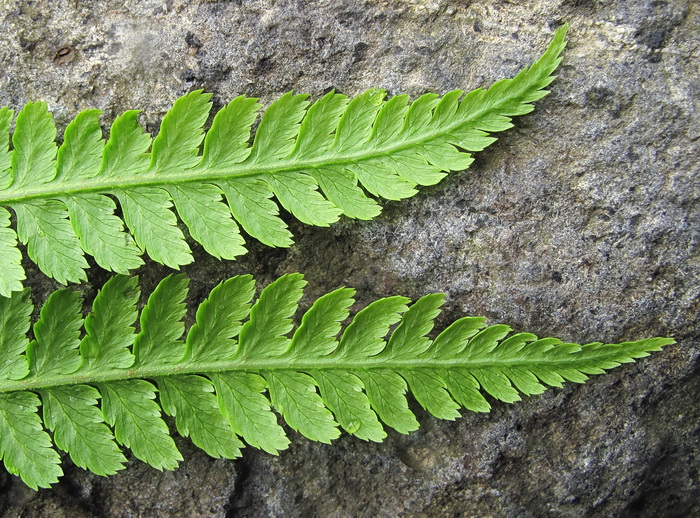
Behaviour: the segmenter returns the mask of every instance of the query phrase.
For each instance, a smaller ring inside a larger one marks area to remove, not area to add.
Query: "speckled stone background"
[[[28,100],[47,100],[61,130],[81,108],[102,108],[106,124],[124,109],[142,108],[142,122],[154,133],[167,108],[180,95],[198,87],[213,92],[217,106],[240,94],[259,96],[266,105],[290,88],[317,98],[332,87],[351,96],[373,86],[411,95],[485,86],[515,73],[543,52],[556,27],[566,20],[571,26],[568,47],[551,95],[479,157],[468,172],[455,174],[409,201],[388,204],[376,222],[343,221],[327,229],[307,228],[288,218],[298,244],[289,250],[275,250],[250,242],[251,253],[235,262],[218,262],[194,245],[197,262],[184,269],[192,278],[192,304],[199,302],[217,282],[235,273],[252,272],[264,283],[285,272],[302,271],[311,283],[306,301],[342,284],[359,288],[360,305],[382,295],[401,294],[415,298],[437,289],[449,294],[442,325],[465,314],[481,314],[520,329],[579,342],[638,339],[650,335],[673,335],[678,345],[583,385],[554,390],[512,406],[496,402],[490,415],[466,414],[455,422],[440,422],[419,411],[422,428],[408,437],[392,433],[384,444],[368,444],[345,435],[331,446],[314,444],[294,434],[292,447],[277,458],[248,448],[240,461],[213,460],[180,439],[185,460],[178,471],[160,473],[135,460],[120,474],[105,480],[64,463],[66,475],[54,489],[34,492],[3,471],[0,475],[0,508],[7,517],[445,516],[570,517],[687,517],[700,515],[699,306],[699,189],[700,4],[694,0],[358,1],[160,1],[0,0],[0,103],[17,108]],[[26,264],[37,302],[56,286]],[[147,290],[167,272],[166,268],[148,263],[139,273]],[[85,290],[90,295],[108,276],[95,269]]]

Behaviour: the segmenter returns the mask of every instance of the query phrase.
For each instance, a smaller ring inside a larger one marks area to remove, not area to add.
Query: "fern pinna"
[[[172,209],[173,205],[192,238],[217,258],[231,259],[245,252],[239,224],[249,235],[270,246],[290,246],[292,237],[273,197],[291,214],[306,224],[327,226],[343,215],[367,220],[379,215],[380,205],[365,193],[394,201],[415,195],[415,186],[439,183],[447,171],[465,170],[472,161],[470,152],[480,151],[496,140],[488,134],[511,128],[511,117],[531,112],[533,102],[545,96],[565,44],[566,27],[561,27],[541,59],[515,77],[466,94],[459,89],[443,95],[427,94],[410,103],[406,95],[397,95],[386,101],[383,90],[371,90],[350,101],[343,95],[331,92],[309,106],[308,96],[287,93],[267,108],[249,147],[250,131],[261,105],[254,98],[238,97],[217,113],[206,136],[202,128],[210,114],[210,95],[197,90],[179,99],[163,119],[158,136],[152,141],[137,122],[138,111],[128,111],[113,121],[108,142],[103,141],[98,109],[81,112],[66,128],[60,148],[55,144],[56,130],[45,103],[27,103],[16,118],[11,152],[7,142],[13,114],[8,108],[0,109],[0,296],[21,290],[24,273],[16,238],[27,246],[28,255],[44,273],[62,283],[85,280],[86,252],[103,268],[123,274],[143,264],[141,256],[144,251],[154,260],[174,268],[192,262],[192,255]],[[8,209],[16,214],[16,233]],[[115,214],[117,200],[124,220]]]
[[[184,314],[189,281],[182,275],[169,276],[159,283],[138,317],[137,304],[140,294],[136,278],[116,275],[97,294],[91,312],[83,319],[81,293],[68,287],[50,295],[32,329],[34,340],[27,338],[33,309],[27,289],[0,300],[0,454],[7,469],[33,488],[50,486],[62,473],[59,456],[52,444],[69,454],[75,464],[101,475],[110,475],[123,468],[126,460],[118,444],[130,448],[134,456],[159,469],[175,469],[182,458],[160,413],[173,416],[177,431],[214,457],[237,458],[244,442],[274,454],[288,446],[289,441],[271,406],[284,418],[288,426],[310,439],[328,443],[339,436],[340,428],[364,440],[381,441],[387,436],[383,424],[405,434],[419,427],[405,397],[408,389],[423,408],[440,419],[456,419],[461,407],[482,413],[491,408],[483,393],[503,402],[517,402],[521,395],[541,394],[548,386],[560,387],[565,380],[579,382],[675,342],[669,338],[653,338],[616,345],[593,343],[581,346],[527,333],[511,334],[507,325],[486,326],[484,317],[461,317],[433,339],[428,338],[445,296],[430,294],[410,305],[407,298],[397,296],[380,299],[363,308],[341,332],[353,301],[354,289],[340,288],[317,299],[294,331],[292,319],[306,284],[301,274],[288,274],[265,287],[254,304],[255,283],[250,275],[237,276],[219,284],[197,310],[195,322],[185,335]]]

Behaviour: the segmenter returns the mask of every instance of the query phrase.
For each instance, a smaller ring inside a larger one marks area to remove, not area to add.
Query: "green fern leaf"
[[[80,351],[83,362],[83,368],[87,370],[97,370],[115,368],[125,368],[131,366],[135,359],[129,348],[134,342],[135,338],[133,324],[137,316],[136,303],[140,294],[137,284],[138,277],[115,276],[106,283],[96,296],[93,305],[93,311],[85,318],[85,335],[80,344]]]
[[[240,450],[244,445],[233,431],[229,422],[219,409],[211,381],[205,377],[193,375],[161,377],[157,379],[161,402],[164,410],[167,414],[175,417],[177,430],[183,436],[191,438],[193,443],[215,458],[238,458],[241,454]]]
[[[38,408],[41,403],[37,395],[31,392],[14,392],[0,395],[0,455],[6,468],[11,473],[19,476],[30,488],[47,487],[56,482],[62,471],[59,465],[60,458],[53,448],[51,438],[42,428],[41,420],[37,412]]]
[[[149,381],[137,379],[115,381],[98,383],[96,386],[102,395],[102,412],[107,423],[114,428],[114,434],[118,442],[130,448],[136,457],[157,469],[175,469],[182,457],[170,435],[167,425],[162,419],[159,405],[155,401],[156,389]]]
[[[532,103],[546,94],[564,47],[566,27],[560,28],[542,58],[513,78],[500,81],[488,89],[423,95],[411,103],[404,94],[385,100],[386,91],[373,89],[351,100],[332,91],[311,105],[306,95],[285,94],[267,108],[249,147],[248,142],[260,105],[256,99],[237,97],[217,113],[207,134],[203,129],[211,108],[210,95],[196,90],[179,99],[163,119],[158,136],[153,141],[137,123],[137,111],[127,111],[113,122],[108,141],[103,141],[98,109],[81,112],[66,128],[60,149],[55,143],[56,128],[44,103],[29,103],[18,113],[11,152],[8,145],[12,111],[0,108],[0,237],[0,296],[21,290],[24,277],[17,240],[27,245],[28,255],[44,273],[63,283],[85,280],[86,253],[105,269],[124,274],[143,264],[143,251],[158,262],[176,269],[193,261],[192,253],[176,216],[188,227],[190,236],[217,258],[232,259],[246,252],[240,229],[268,246],[289,247],[293,238],[280,214],[280,207],[308,225],[327,226],[344,216],[368,220],[377,216],[382,207],[365,193],[395,201],[415,195],[417,186],[437,184],[448,172],[466,169],[473,161],[471,155],[496,141],[490,134],[511,128],[511,118],[532,111]],[[16,232],[10,225],[10,208],[16,213]]]
[[[466,317],[456,321],[432,339],[430,335],[444,299],[442,294],[427,295],[412,304],[405,297],[389,297],[375,301],[357,313],[343,330],[342,322],[349,316],[355,290],[343,287],[319,298],[303,316],[296,330],[291,318],[297,311],[305,281],[300,274],[287,274],[264,288],[254,303],[255,283],[249,274],[223,281],[198,308],[195,322],[187,331],[183,322],[188,282],[182,275],[168,276],[156,287],[139,315],[136,307],[140,293],[136,278],[116,275],[101,289],[83,322],[81,295],[69,288],[51,294],[33,327],[34,340],[27,339],[33,310],[27,290],[0,299],[0,454],[7,468],[34,488],[51,486],[61,474],[59,457],[53,446],[69,453],[75,464],[101,475],[111,475],[125,466],[121,446],[130,448],[134,455],[157,469],[175,469],[182,458],[161,413],[173,416],[177,431],[214,457],[237,458],[244,443],[276,454],[291,442],[277,416],[306,438],[329,443],[344,430],[364,440],[382,441],[386,436],[385,426],[406,434],[420,426],[406,398],[410,391],[422,407],[438,418],[452,420],[460,416],[459,408],[487,412],[493,400],[510,403],[569,381],[578,383],[675,342],[668,338],[654,338],[614,345],[593,343],[581,346],[527,333],[511,334],[507,325],[486,326],[484,318]]]
[[[166,277],[158,286],[149,299],[142,311],[140,318],[140,332],[134,341],[133,350],[135,358],[133,366],[147,364],[151,365],[175,363],[184,356],[185,345],[181,338],[184,332],[184,325],[182,321],[187,308],[183,302],[187,294],[188,280],[181,275]]]
[[[124,468],[126,459],[115,442],[112,432],[105,423],[97,404],[100,394],[96,388],[86,385],[74,385],[49,388],[39,391],[43,407],[43,418],[46,428],[53,432],[53,438],[57,447],[69,453],[74,463],[99,475],[111,475]]]

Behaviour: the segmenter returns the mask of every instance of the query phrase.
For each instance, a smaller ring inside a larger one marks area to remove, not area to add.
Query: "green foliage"
[[[509,403],[569,381],[583,383],[588,375],[599,374],[675,342],[669,338],[652,338],[615,345],[594,343],[581,346],[527,333],[512,334],[506,325],[487,326],[483,317],[467,317],[457,320],[433,338],[428,337],[445,298],[440,294],[427,295],[412,304],[404,297],[381,298],[365,307],[343,328],[353,302],[353,289],[341,288],[318,298],[295,329],[292,319],[306,283],[300,274],[287,275],[266,286],[254,302],[255,282],[249,274],[223,281],[197,309],[195,323],[186,331],[183,321],[188,282],[182,275],[168,276],[158,285],[139,314],[136,308],[140,295],[137,279],[118,275],[107,282],[96,297],[91,311],[83,320],[81,295],[69,287],[55,292],[47,299],[33,328],[34,340],[27,339],[33,309],[27,290],[0,298],[0,454],[7,469],[33,488],[50,486],[61,475],[60,458],[53,446],[68,453],[75,464],[101,475],[110,475],[123,468],[126,460],[119,446],[129,447],[136,457],[158,469],[174,469],[182,459],[161,413],[172,416],[178,432],[213,457],[236,458],[246,443],[274,454],[287,447],[290,442],[277,414],[290,428],[313,440],[328,443],[339,436],[341,429],[364,440],[381,441],[386,437],[385,425],[405,434],[419,427],[406,395],[410,391],[419,405],[437,418],[454,420],[462,407],[482,413],[490,410],[490,398]]]
[[[496,140],[488,134],[512,128],[511,118],[533,111],[533,102],[545,96],[565,44],[566,27],[560,28],[543,57],[515,77],[469,93],[458,90],[443,95],[426,94],[411,102],[402,94],[385,101],[386,92],[373,89],[353,99],[332,91],[311,105],[306,95],[285,94],[266,109],[250,147],[248,143],[260,106],[256,99],[237,97],[217,113],[208,132],[202,130],[211,109],[210,95],[196,90],[179,99],[163,119],[158,136],[154,140],[139,127],[136,110],[124,113],[112,123],[108,142],[103,141],[98,109],[81,112],[66,128],[60,148],[56,143],[56,128],[44,102],[27,103],[17,116],[10,150],[8,138],[13,115],[7,108],[0,109],[0,296],[21,290],[24,274],[16,241],[26,244],[28,255],[44,273],[62,283],[85,280],[86,253],[105,269],[124,274],[142,264],[143,251],[154,260],[174,268],[192,262],[191,250],[178,224],[177,213],[192,237],[216,258],[232,259],[246,251],[239,225],[252,237],[268,245],[286,247],[292,243],[292,236],[279,214],[279,205],[302,222],[324,227],[344,216],[368,220],[377,216],[382,208],[369,194],[394,201],[415,195],[415,186],[436,184],[450,171],[464,170],[472,163],[471,153],[482,150]],[[9,207],[15,212],[17,232],[12,228]]]
[[[103,139],[98,110],[83,111],[66,127],[60,147],[51,115],[44,103],[28,103],[19,113],[10,139],[13,112],[0,108],[0,455],[6,468],[34,489],[52,485],[62,474],[58,449],[68,454],[75,464],[105,477],[125,468],[122,446],[156,469],[175,469],[182,459],[163,415],[169,416],[178,433],[214,457],[237,458],[245,444],[276,454],[290,444],[285,426],[314,441],[329,443],[344,431],[366,441],[383,441],[387,427],[404,434],[419,428],[407,394],[435,418],[455,420],[463,409],[488,413],[491,399],[509,403],[570,381],[578,383],[675,342],[665,337],[616,344],[572,344],[527,333],[514,334],[504,325],[487,326],[483,317],[465,317],[432,334],[445,295],[429,294],[414,302],[399,296],[376,300],[349,319],[355,291],[344,287],[318,298],[295,328],[294,319],[306,283],[300,274],[285,275],[263,289],[257,299],[254,279],[247,274],[223,281],[197,309],[194,325],[185,329],[188,280],[180,274],[163,279],[140,311],[138,278],[124,275],[143,264],[142,253],[174,269],[193,260],[177,216],[192,236],[214,257],[232,259],[246,251],[240,229],[269,246],[290,246],[292,236],[279,214],[280,206],[305,224],[327,226],[342,216],[370,220],[382,210],[374,197],[397,200],[415,195],[417,185],[435,185],[447,172],[467,169],[474,153],[496,141],[489,134],[511,128],[511,118],[532,111],[534,102],[546,95],[565,44],[566,26],[559,29],[544,55],[530,68],[485,90],[424,95],[412,102],[403,94],[385,100],[385,91],[371,90],[351,100],[332,91],[311,105],[306,95],[286,94],[268,107],[249,146],[260,105],[255,98],[237,97],[215,115],[208,133],[203,130],[211,109],[210,95],[197,90],[179,99],[163,119],[157,138],[144,133],[133,110],[120,115],[112,124],[108,142]],[[119,273],[102,287],[85,317],[81,293],[65,288],[50,295],[30,330],[33,308],[24,279],[18,240],[43,272],[62,283],[84,280],[88,253],[104,268]]]

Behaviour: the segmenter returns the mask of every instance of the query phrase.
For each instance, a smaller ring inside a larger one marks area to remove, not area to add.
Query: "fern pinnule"
[[[0,176],[0,296],[21,290],[24,276],[16,240],[26,244],[28,255],[44,273],[62,283],[85,281],[86,253],[105,269],[125,274],[141,265],[144,251],[154,260],[175,269],[192,261],[191,250],[178,224],[176,213],[187,227],[191,237],[217,258],[232,259],[246,252],[239,226],[250,236],[269,246],[287,247],[293,242],[291,233],[279,215],[279,205],[296,218],[309,225],[327,226],[343,215],[364,220],[376,217],[382,209],[372,196],[396,201],[415,195],[417,186],[437,184],[447,172],[467,169],[474,153],[496,141],[490,134],[512,128],[511,118],[532,111],[533,102],[546,95],[565,44],[566,27],[561,27],[542,57],[515,77],[469,93],[457,89],[444,95],[426,94],[411,102],[402,94],[385,101],[386,91],[373,89],[351,100],[332,91],[310,105],[307,95],[285,94],[266,109],[250,147],[248,143],[260,106],[256,98],[237,97],[217,113],[207,134],[202,130],[211,109],[210,95],[197,90],[178,99],[163,119],[156,139],[143,132],[137,120],[138,111],[127,111],[113,121],[107,143],[103,139],[98,110],[84,110],[66,127],[60,148],[56,144],[56,129],[45,103],[29,102],[17,115],[11,151],[7,141],[13,114],[7,107],[0,109]],[[8,208],[14,211],[17,223],[15,233]],[[123,216],[117,216],[117,202]]]
[[[213,457],[238,458],[245,443],[275,454],[291,442],[272,409],[282,416],[289,427],[310,439],[328,443],[339,436],[341,429],[364,440],[381,441],[386,437],[385,425],[404,434],[419,428],[406,396],[409,390],[421,406],[437,418],[452,420],[460,416],[459,408],[486,413],[491,405],[488,398],[509,403],[569,381],[583,383],[588,375],[599,374],[675,342],[668,338],[653,338],[613,345],[596,343],[578,345],[524,333],[511,334],[507,325],[487,326],[484,317],[463,317],[430,339],[429,335],[445,298],[442,294],[427,295],[414,302],[398,296],[376,300],[357,313],[343,330],[354,300],[353,289],[340,288],[317,299],[295,328],[292,319],[306,283],[300,274],[289,274],[266,286],[254,302],[255,282],[249,274],[223,281],[197,309],[195,323],[185,332],[184,318],[188,281],[181,275],[168,276],[158,285],[139,314],[137,304],[140,294],[137,279],[117,274],[97,294],[91,312],[83,319],[81,294],[67,287],[50,295],[33,327],[34,340],[27,339],[32,309],[28,289],[0,299],[0,454],[7,469],[33,488],[51,486],[62,473],[56,448],[67,452],[75,464],[104,476],[122,470],[126,461],[120,446],[128,447],[136,457],[158,469],[175,469],[182,458],[160,413],[173,417],[177,431]]]

